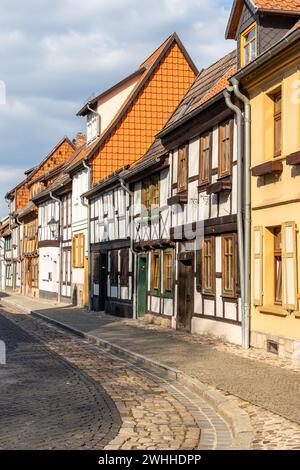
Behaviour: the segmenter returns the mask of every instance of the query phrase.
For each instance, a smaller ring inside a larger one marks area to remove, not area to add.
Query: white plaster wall
[[[79,230],[87,227],[87,216],[88,210],[86,206],[82,204],[81,195],[88,190],[88,175],[87,170],[83,170],[74,175],[72,182],[72,231],[79,231]]]
[[[241,345],[241,327],[238,325],[233,325],[228,323],[201,318],[194,317],[192,320],[192,333],[203,334],[210,334],[214,336],[233,343]]]
[[[97,111],[100,115],[101,119],[101,134],[106,129],[119,110],[122,105],[134,88],[139,78],[140,77],[135,77],[127,81],[102,98],[100,98],[97,104]]]
[[[192,140],[189,143],[189,154],[188,159],[189,167],[188,169],[189,173],[188,173],[190,178],[199,174],[199,147],[200,145],[199,138],[197,138]]]
[[[40,247],[39,250],[39,289],[45,291],[58,293],[59,273],[59,259],[60,255],[59,252],[59,247]],[[52,281],[49,281],[49,273],[52,273]]]

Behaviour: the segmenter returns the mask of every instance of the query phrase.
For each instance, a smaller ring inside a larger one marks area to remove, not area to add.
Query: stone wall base
[[[152,313],[148,313],[141,319],[144,321],[148,323],[149,323],[161,326],[165,328],[171,328],[171,317],[169,318],[164,317],[166,316],[157,315]]]
[[[278,356],[284,358],[300,363],[300,340],[296,340],[291,338],[281,337],[271,334],[261,332],[251,331],[251,346],[259,349],[268,350],[267,346],[269,340],[278,344]]]

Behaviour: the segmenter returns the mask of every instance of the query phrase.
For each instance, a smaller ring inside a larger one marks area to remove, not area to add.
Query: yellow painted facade
[[[269,341],[277,342],[279,356],[291,356],[300,354],[300,195],[300,165],[287,165],[287,156],[300,151],[300,48],[298,43],[296,48],[270,60],[267,65],[260,67],[252,76],[245,79],[243,84],[249,95],[251,104],[251,170],[265,162],[282,162],[282,171],[268,173],[262,176],[251,176],[252,254],[252,270],[251,281],[252,285],[250,326],[251,330],[251,344],[257,347],[266,349]],[[276,157],[275,144],[274,96],[281,90],[281,153]],[[281,262],[276,257],[275,232],[281,229]],[[279,278],[282,283],[281,302],[276,299],[276,287]],[[275,280],[277,268],[277,280]]]

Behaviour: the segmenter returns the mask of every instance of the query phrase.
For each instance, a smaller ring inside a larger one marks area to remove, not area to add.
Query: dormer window
[[[88,145],[90,143],[97,138],[100,132],[100,122],[99,115],[95,113],[91,112],[87,115],[87,141]]]
[[[257,54],[257,27],[256,23],[254,23],[246,29],[241,35],[241,65],[242,67],[247,65],[255,59]]]

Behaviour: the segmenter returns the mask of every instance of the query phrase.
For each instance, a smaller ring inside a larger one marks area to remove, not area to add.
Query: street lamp
[[[51,235],[52,233],[53,238],[58,238],[58,234],[59,222],[55,220],[53,216],[52,217],[48,223],[48,225],[50,229]]]

